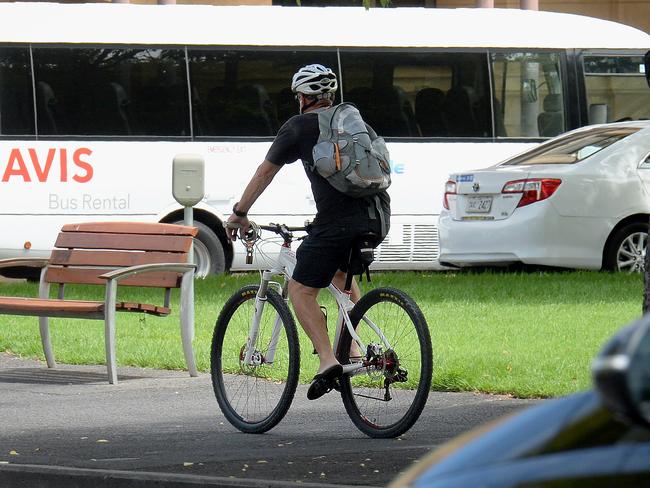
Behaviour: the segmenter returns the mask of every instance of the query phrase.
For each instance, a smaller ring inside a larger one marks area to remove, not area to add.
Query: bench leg
[[[49,317],[39,317],[39,328],[42,345],[48,368],[55,368],[56,364],[50,338],[49,329]],[[49,297],[50,288],[50,284],[45,281],[45,275],[48,268],[43,268],[40,275],[39,290],[39,297],[45,299]]]
[[[39,317],[39,326],[41,341],[47,364],[48,368],[55,368],[56,364],[52,347],[50,338],[49,329],[49,317]]]
[[[194,272],[185,272],[182,278],[180,311],[181,319],[181,335],[184,353],[188,369],[190,376],[194,377],[198,376],[193,349],[192,343],[194,336],[194,298],[193,293],[188,293],[188,289],[193,291],[192,287],[186,286],[189,280],[194,280]]]
[[[116,294],[117,292],[117,284],[114,280],[109,280],[106,287],[105,308],[105,341],[106,357],[109,383],[114,384],[118,383],[116,364],[115,339]]]

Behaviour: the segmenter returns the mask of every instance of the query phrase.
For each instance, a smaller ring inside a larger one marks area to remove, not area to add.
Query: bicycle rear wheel
[[[242,432],[251,433],[261,433],[269,430],[279,423],[287,412],[294,396],[299,376],[299,345],[295,322],[287,305],[278,293],[269,289],[260,318],[259,332],[254,347],[251,364],[245,364],[244,360],[252,321],[254,316],[258,284],[244,287],[234,294],[224,306],[215,326],[211,351],[211,373],[214,392],[220,408],[229,422]],[[269,348],[276,323],[279,320],[277,344],[274,351]]]
[[[419,417],[426,403],[431,383],[432,369],[432,347],[427,323],[421,311],[413,299],[399,290],[388,288],[379,288],[371,291],[360,299],[351,312],[350,317],[358,335],[367,346],[367,351],[357,351],[361,357],[350,357],[353,340],[348,332],[342,333],[340,361],[344,364],[361,360],[365,367],[341,378],[341,394],[346,411],[355,425],[368,436],[376,438],[386,438],[397,437],[410,429]],[[385,345],[376,331],[371,328],[369,322],[375,324],[387,339],[390,347]]]

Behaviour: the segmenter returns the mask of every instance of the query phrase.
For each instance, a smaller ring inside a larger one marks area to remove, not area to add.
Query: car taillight
[[[445,185],[445,191],[443,201],[443,205],[445,209],[449,210],[449,208],[448,195],[452,194],[456,194],[456,182],[452,180],[448,180]]]
[[[531,179],[515,180],[507,182],[502,189],[502,193],[523,193],[517,207],[520,207],[549,198],[555,192],[562,182],[560,179],[551,179],[541,178],[539,179]]]

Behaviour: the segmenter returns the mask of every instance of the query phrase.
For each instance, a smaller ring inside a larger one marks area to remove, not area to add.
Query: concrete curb
[[[60,466],[31,465],[26,464],[1,464],[0,469],[0,486],[9,486],[13,488],[149,488],[193,488],[199,486],[226,488],[370,488],[357,485],[340,485],[304,482],[272,481],[253,479],[244,479],[180,474],[76,468]]]

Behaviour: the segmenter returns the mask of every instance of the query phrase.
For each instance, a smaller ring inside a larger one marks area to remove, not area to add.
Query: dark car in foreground
[[[595,386],[593,390],[546,402],[516,415],[469,432],[442,446],[392,483],[390,487],[437,488],[588,488],[635,488],[650,487],[650,314],[618,332],[595,360],[592,367]]]

